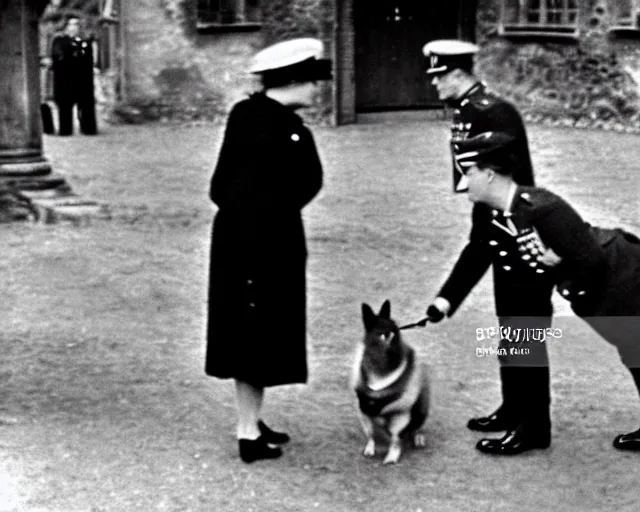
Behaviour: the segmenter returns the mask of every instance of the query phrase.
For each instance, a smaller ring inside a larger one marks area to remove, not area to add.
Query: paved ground
[[[212,213],[205,196],[221,133],[218,126],[181,127],[167,126],[107,127],[99,137],[45,138],[46,154],[80,194],[110,203],[113,219],[78,225],[1,225],[3,243],[0,360],[0,511],[12,511],[328,511],[638,511],[638,455],[614,452],[609,443],[617,433],[640,427],[640,402],[614,351],[571,315],[562,300],[557,301],[562,338],[549,345],[552,363],[554,442],[550,450],[508,459],[486,457],[473,450],[478,436],[463,428],[469,415],[491,410],[499,401],[496,360],[476,357],[475,329],[494,325],[490,279],[485,279],[452,321],[406,334],[432,368],[434,404],[427,430],[428,448],[407,453],[398,466],[389,468],[359,455],[364,444],[347,384],[352,351],[361,336],[360,303],[365,300],[377,307],[386,297],[392,300],[394,316],[401,322],[418,319],[466,239],[470,206],[464,197],[451,195],[445,122],[419,122],[415,117],[338,128],[315,129],[327,171],[324,193],[305,211],[309,240],[309,337],[311,372],[310,384],[272,390],[266,397],[265,419],[290,431],[294,439],[281,460],[247,466],[238,461],[234,436],[234,400],[232,383],[210,380],[202,373],[207,261]],[[640,233],[636,136],[532,127],[530,131],[539,181],[573,201],[588,219],[608,225],[625,224]]]

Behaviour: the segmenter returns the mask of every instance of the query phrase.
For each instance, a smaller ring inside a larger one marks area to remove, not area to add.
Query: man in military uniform
[[[76,17],[69,17],[66,23],[64,34],[55,37],[52,44],[51,57],[52,58],[54,98],[57,106],[59,119],[59,135],[73,135],[73,119],[72,114],[74,105],[77,106],[81,132],[87,135],[93,135],[97,133],[93,76],[94,57],[93,52],[93,41],[80,37],[80,20]]]
[[[513,240],[509,218],[484,204],[475,204],[472,213],[472,227],[469,240],[437,296],[427,310],[427,316],[433,321],[452,316],[489,267],[493,266],[495,306],[502,334],[520,330],[545,329],[551,325],[553,280],[525,271],[506,257]],[[498,131],[513,135],[515,156],[512,171],[515,182],[521,185],[534,185],[534,179],[526,132],[521,116],[513,105],[489,92],[473,73],[473,58],[479,47],[468,42],[452,40],[437,40],[424,45],[423,52],[428,60],[427,74],[431,76],[440,98],[455,109],[451,134],[454,192],[467,191],[466,178],[455,156],[459,142],[484,132]],[[487,416],[472,418],[468,423],[468,429],[484,432],[507,432],[501,439],[481,439],[476,446],[480,451],[493,454],[517,454],[531,449],[548,447],[551,439],[549,371],[546,343],[528,343],[529,355],[514,357],[509,350],[519,343],[504,336],[499,343],[508,355],[499,355],[502,403],[495,411]]]
[[[493,261],[507,261],[513,272],[540,282],[541,289],[545,287],[550,279],[557,283],[561,296],[570,301],[573,311],[587,322],[605,339],[617,348],[622,363],[627,367],[640,392],[640,238],[621,229],[607,229],[588,225],[566,201],[546,189],[519,186],[512,178],[511,171],[515,164],[516,156],[513,136],[499,132],[487,132],[457,143],[456,161],[468,179],[469,199],[493,209],[496,213],[490,223],[486,222],[476,231],[478,241],[487,245],[493,252]],[[640,451],[640,429],[630,433],[618,435],[612,445],[619,450]],[[532,432],[533,439],[541,444],[544,439],[541,432]]]

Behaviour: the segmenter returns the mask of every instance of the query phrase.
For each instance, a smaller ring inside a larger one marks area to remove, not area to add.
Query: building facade
[[[357,123],[359,113],[385,110],[442,108],[431,85],[427,81],[421,47],[435,38],[461,38],[479,43],[476,71],[493,89],[514,101],[530,120],[580,127],[599,127],[631,131],[640,128],[640,0],[452,0],[448,2],[408,0],[114,0],[109,3],[108,25],[117,25],[116,49],[109,50],[120,69],[115,73],[120,110],[137,112],[141,118],[221,119],[233,103],[259,86],[246,70],[250,56],[264,46],[283,37],[312,36],[322,39],[334,64],[334,81],[326,86],[313,115],[333,124]]]

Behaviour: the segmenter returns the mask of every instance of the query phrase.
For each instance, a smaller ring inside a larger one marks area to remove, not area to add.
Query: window
[[[197,19],[199,28],[228,26],[231,27],[258,27],[261,21],[261,17],[260,0],[197,0]]]
[[[500,35],[528,35],[551,36],[576,36],[578,29],[578,0],[501,0],[501,16],[499,30]]]
[[[610,30],[615,32],[636,31],[640,31],[640,0],[618,0],[614,8],[612,17]]]

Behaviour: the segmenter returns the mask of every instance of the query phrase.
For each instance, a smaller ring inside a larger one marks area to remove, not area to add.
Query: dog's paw
[[[368,457],[373,457],[375,454],[375,442],[373,439],[369,439],[364,449],[363,454]]]
[[[364,456],[371,457],[375,456],[375,442],[373,439],[369,439],[365,447],[363,452]]]
[[[383,459],[383,464],[387,465],[388,464],[394,464],[398,462],[401,454],[401,450],[399,446],[394,446],[392,445],[389,449],[384,460]]]
[[[426,437],[423,433],[419,432],[418,432],[414,434],[413,439],[413,446],[417,448],[424,448],[426,445]]]

